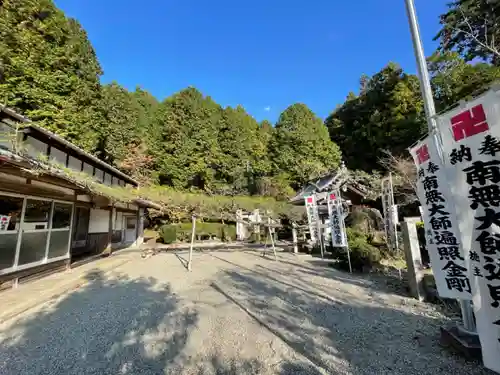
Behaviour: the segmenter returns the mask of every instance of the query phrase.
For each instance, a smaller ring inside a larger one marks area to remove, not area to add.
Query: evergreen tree
[[[455,52],[446,52],[442,53],[436,52],[429,59],[429,69],[432,79],[431,81],[437,109],[439,111],[445,110],[451,106],[455,105],[461,100],[466,100],[471,98],[471,96],[478,95],[489,88],[492,83],[500,78],[500,67],[495,66],[485,63],[481,63],[471,64],[466,62]]]
[[[42,126],[63,136],[87,150],[93,150],[96,142],[96,131],[102,123],[98,108],[101,70],[94,51],[88,40],[85,32],[75,20],[66,18],[64,14],[56,8],[51,0],[5,0],[0,7],[0,101],[16,110]]]
[[[426,124],[417,76],[405,74],[400,67],[395,64],[391,63],[368,80],[364,79],[362,86],[362,92],[357,96],[351,92],[345,103],[339,107],[325,120],[333,141],[339,145],[344,155],[347,166],[351,169],[358,169],[369,171],[381,168],[379,161],[384,155],[385,150],[391,151],[396,154],[404,154],[409,146],[423,135],[426,130]]]
[[[197,89],[190,87],[166,99],[158,108],[155,127],[160,130],[158,146],[155,150],[156,166],[160,182],[178,188],[196,188],[210,191],[214,186],[216,169],[220,162],[220,149],[218,143],[218,128],[222,110],[211,98],[203,96]]]
[[[478,58],[496,65],[500,65],[500,2],[493,0],[453,0],[448,5],[448,11],[440,17],[440,21],[442,28],[434,39],[440,41],[440,47],[441,51],[456,51],[467,61],[471,61]]]
[[[340,150],[337,145],[330,140],[327,129],[319,118],[304,104],[297,103],[290,106],[282,112],[273,132],[270,148],[275,175],[286,173],[289,177],[293,188],[297,189],[310,180],[318,177],[338,167],[341,156]]]

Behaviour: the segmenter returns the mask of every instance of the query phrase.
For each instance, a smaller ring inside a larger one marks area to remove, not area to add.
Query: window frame
[[[21,214],[21,218],[19,224],[19,229],[17,235],[17,240],[16,249],[13,266],[8,268],[0,269],[0,275],[3,275],[35,267],[41,265],[47,264],[70,258],[70,250],[75,207],[74,202],[28,195],[18,194],[0,190],[0,196],[14,197],[23,199]],[[45,254],[42,260],[20,265],[19,264],[19,259],[23,233],[41,233],[46,231],[47,237],[45,245]],[[23,226],[25,217],[27,202],[29,200],[47,201],[50,202],[50,209],[47,229],[41,229],[23,230]],[[50,239],[52,231],[56,232],[61,231],[69,231],[68,245],[68,249],[65,255],[48,259],[50,243]],[[69,227],[53,229],[52,225],[55,203],[65,204],[71,206],[70,223]],[[0,233],[1,236],[5,233]]]

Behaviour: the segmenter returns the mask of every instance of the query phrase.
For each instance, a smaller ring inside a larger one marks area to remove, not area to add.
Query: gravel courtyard
[[[107,274],[97,273],[88,274],[88,282],[79,288],[0,325],[0,375],[113,374],[231,375],[240,374],[364,374],[368,375],[383,374],[451,374],[492,374],[476,362],[468,362],[444,350],[438,345],[439,326],[447,321],[434,307],[392,293],[368,277],[352,276],[324,266],[319,259],[280,253],[278,262],[252,251],[214,252],[195,253],[192,272],[187,272],[183,264],[186,254],[161,254],[145,259],[136,254],[134,259]]]

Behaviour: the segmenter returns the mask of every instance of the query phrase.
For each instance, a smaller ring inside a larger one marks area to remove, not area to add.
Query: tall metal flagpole
[[[406,9],[407,13],[414,51],[417,62],[418,75],[420,80],[420,86],[423,99],[426,116],[427,117],[429,133],[434,137],[439,152],[441,155],[441,143],[437,135],[436,129],[437,129],[435,116],[436,112],[429,75],[418,24],[414,0],[405,0]],[[468,332],[476,332],[473,316],[473,311],[470,301],[463,300],[459,300],[461,308],[464,327]]]

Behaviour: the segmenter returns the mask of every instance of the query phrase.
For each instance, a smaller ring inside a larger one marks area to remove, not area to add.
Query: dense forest
[[[304,103],[294,103],[284,110],[275,124],[266,121],[258,122],[242,106],[224,107],[194,87],[189,87],[161,101],[140,87],[130,92],[118,83],[102,84],[100,78],[103,73],[97,57],[85,31],[77,21],[67,17],[49,0],[2,0],[0,4],[0,101],[48,129],[59,134],[105,161],[122,168],[143,184],[160,184],[182,191],[197,191],[221,195],[261,195],[284,199],[308,181],[336,168],[342,159],[350,169],[366,171],[383,170],[380,160],[387,151],[397,156],[408,156],[407,148],[426,132],[426,126],[418,78],[404,71],[392,61],[371,77],[363,75],[360,79],[359,91],[349,93],[344,103],[336,107],[325,121],[316,116]],[[476,94],[500,77],[499,56],[494,36],[500,32],[496,27],[500,6],[490,4],[485,0],[475,2],[460,0],[451,4],[448,12],[440,17],[442,28],[436,37],[441,46],[428,60],[437,107],[442,111],[465,97]],[[467,17],[467,32],[460,32],[465,25],[461,17]],[[483,26],[487,23],[492,25],[485,32]]]

